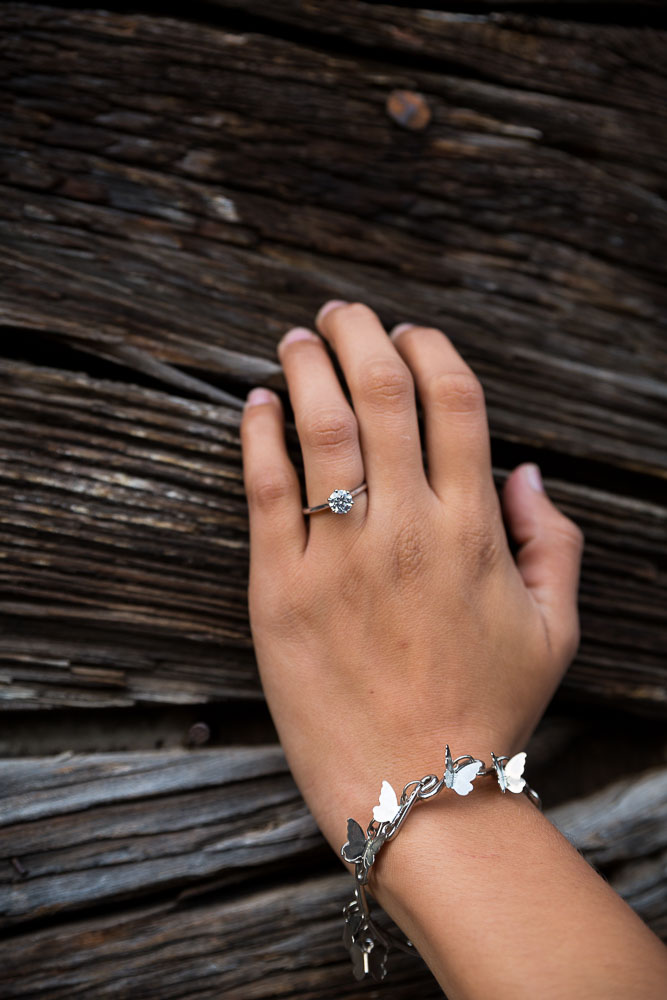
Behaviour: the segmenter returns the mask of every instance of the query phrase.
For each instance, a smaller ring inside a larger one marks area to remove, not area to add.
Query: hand
[[[364,304],[333,302],[319,309],[316,333],[297,328],[278,345],[303,454],[308,505],[322,504],[333,490],[369,483],[346,515],[324,511],[304,517],[298,476],[285,448],[283,411],[279,397],[265,389],[244,412],[241,429],[245,485],[249,506],[251,553],[248,597],[251,629],[265,695],[293,776],[317,823],[338,855],[349,815],[366,827],[384,778],[399,793],[407,781],[443,771],[445,741],[455,756],[471,753],[489,762],[489,751],[509,755],[524,747],[579,645],[577,590],[583,537],[579,528],[554,507],[541,488],[537,466],[521,465],[506,481],[501,505],[492,479],[489,436],[482,386],[443,331],[404,324],[389,338],[376,314]],[[349,405],[321,337],[334,349],[353,399]],[[422,459],[415,393],[423,407],[427,470]],[[515,560],[508,545],[502,516],[519,548]]]

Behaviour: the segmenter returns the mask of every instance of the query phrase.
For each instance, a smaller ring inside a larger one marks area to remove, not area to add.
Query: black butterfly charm
[[[341,854],[344,859],[351,863],[361,862],[366,870],[370,868],[374,861],[377,853],[385,839],[383,836],[376,836],[368,841],[361,827],[354,819],[349,817],[347,827],[347,840],[341,848]]]

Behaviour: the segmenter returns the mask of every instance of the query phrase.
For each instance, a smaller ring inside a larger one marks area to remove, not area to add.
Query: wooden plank
[[[654,27],[651,16],[664,29],[664,18],[642,5],[633,3],[622,24],[619,9],[610,3],[596,18],[589,2],[531,3],[531,12],[496,9],[516,5],[483,0],[496,10],[480,11],[480,3],[461,0],[449,10],[434,9],[443,5],[425,3],[422,8],[397,4],[340,0],[333,19],[325,0],[286,0],[278,5],[268,0],[212,0],[218,8],[264,17],[277,33],[281,24],[297,28],[301,38],[308,30],[334,44],[341,39],[355,47],[386,58],[392,54],[417,57],[410,65],[419,66],[418,59],[441,70],[472,74],[476,79],[497,81],[539,94],[551,94],[609,107],[632,108],[665,117],[664,84],[658,69],[664,57],[665,32]],[[620,159],[629,163],[637,153],[628,149]],[[540,5],[548,11],[540,17]]]
[[[261,698],[247,617],[248,511],[242,479],[238,410],[131,385],[10,361],[0,361],[0,583],[5,624],[0,636],[0,706],[5,710],[166,703],[193,704],[228,698]],[[665,571],[667,507],[547,477],[547,487],[555,502],[582,526],[587,539],[581,590],[583,639],[580,653],[565,680],[566,691],[663,713],[666,709],[664,649],[667,633],[663,611],[667,598]],[[294,427],[290,423],[288,437],[295,465],[302,465]],[[499,486],[508,471],[495,469]]]
[[[255,669],[246,606],[248,539],[237,427],[245,389],[260,382],[286,392],[274,345],[288,324],[311,323],[316,308],[329,296],[369,301],[389,326],[405,317],[443,326],[480,374],[487,394],[498,486],[518,457],[540,457],[551,497],[584,528],[587,540],[581,590],[583,645],[562,689],[563,697],[665,716],[665,504],[657,489],[667,472],[664,444],[664,189],[667,170],[666,81],[659,69],[667,33],[631,23],[627,4],[592,18],[593,4],[561,5],[569,20],[467,9],[450,12],[341,1],[335,15],[317,1],[218,0],[218,28],[169,18],[5,4],[0,11],[3,40],[0,169],[0,317],[5,345],[0,384],[0,709],[37,727],[48,709],[81,707],[91,727],[131,707],[124,730],[171,705],[160,725],[170,740],[203,704],[254,707],[263,737],[273,739]],[[71,755],[0,761],[0,910],[6,936],[0,947],[0,995],[19,998],[333,998],[369,996],[352,978],[342,944],[340,910],[352,886],[316,828],[275,745]],[[529,748],[541,791],[601,787],[594,795],[560,804],[548,814],[659,934],[667,935],[667,770],[644,767],[658,758],[660,738],[614,738],[615,784],[593,729],[553,733],[546,722]],[[391,996],[442,995],[418,959],[392,958]],[[396,88],[415,92],[431,113],[425,129],[406,129],[387,104]],[[583,754],[569,785],[567,768],[581,742]],[[290,422],[289,447],[299,467],[298,441]],[[238,725],[219,739],[251,738]]]
[[[69,989],[79,996],[118,996],[131,985],[132,996],[154,996],[157,982],[161,998],[203,996],[357,996],[341,939],[340,911],[353,885],[347,872],[326,870],[333,857],[308,813],[295,807],[298,797],[279,747],[108,755],[76,755],[3,762],[0,772],[0,857],[20,851],[25,877],[7,863],[0,880],[0,913],[18,926],[0,947],[0,994],[4,997],[64,997]],[[656,929],[667,927],[665,852],[667,848],[667,768],[663,767],[619,781],[597,793],[550,810],[547,815]],[[414,974],[426,986],[433,981],[417,960],[393,956],[393,987],[401,992]],[[41,927],[19,927],[23,921],[93,904],[105,912]],[[321,871],[303,865],[316,844],[322,847]],[[273,862],[292,858],[291,871],[267,878]],[[264,876],[262,890],[234,884],[259,872]],[[154,898],[130,909],[121,905],[131,886],[134,903],[151,891]]]
[[[162,891],[219,877],[236,879],[236,869],[244,869],[246,879],[256,867],[291,859],[323,846],[323,840],[290,775],[280,747],[240,748],[213,750],[59,756],[0,762],[0,856],[8,859],[0,873],[0,921],[2,925],[52,916],[59,912]],[[14,866],[8,860],[19,853],[20,857]]]
[[[403,67],[382,57],[343,55],[250,31],[224,31],[168,19],[7,5],[2,12],[7,34],[4,136],[21,154],[5,158],[0,223],[8,253],[2,262],[4,322],[24,331],[36,329],[179,386],[225,402],[215,378],[283,385],[274,343],[289,324],[311,322],[316,308],[329,295],[369,301],[388,324],[409,317],[445,328],[483,378],[495,436],[664,477],[662,323],[667,297],[661,275],[665,205],[657,194],[664,184],[667,144],[663,118],[665,83],[649,56],[661,34],[532,20],[500,22],[394,9],[383,28],[384,9],[375,8],[368,30],[399,36],[408,25],[422,46],[454,47],[465,75]],[[385,111],[387,97],[395,87],[423,90],[434,115],[423,134],[400,128]],[[501,83],[470,79],[480,61]],[[517,67],[517,51],[526,53],[520,81],[506,67]],[[346,7],[339,23],[351,28]]]
[[[90,998],[132,997],[141,1000],[220,1000],[260,1000],[281,997],[305,1000],[360,1000],[377,994],[355,980],[342,941],[342,909],[350,895],[351,877],[343,873],[293,882],[202,905],[173,902],[154,907],[90,918],[86,921],[52,927],[0,944],[0,992],[5,1000],[65,1000],[69,997]],[[397,954],[391,957],[391,980],[382,990],[397,1000],[413,1000],[416,988],[424,998],[442,998],[442,992],[419,958]]]
[[[109,914],[33,932],[0,945],[0,988],[6,1000],[66,1000],[71,997],[93,1000],[131,996],[140,1000],[220,1000],[273,1000],[276,996],[304,1000],[360,1000],[381,995],[379,990],[355,983],[341,940],[341,911],[350,894],[350,877],[343,873],[284,884],[234,899],[196,905],[175,902]],[[412,1000],[416,996],[440,1000],[442,992],[420,959],[393,952],[389,960],[390,980],[380,988],[392,1000]],[[661,885],[663,912],[665,880]]]
[[[0,857],[18,859],[0,874],[0,914],[5,923],[13,924],[124,898],[131,892],[134,897],[227,878],[252,877],[254,870],[320,851],[323,862],[331,860],[329,850],[296,789],[279,745],[190,751],[184,750],[84,755],[64,754],[49,758],[29,758],[0,762]],[[592,795],[552,808],[548,816],[593,864],[605,868],[652,857],[667,847],[667,769],[655,768],[640,776],[626,777]]]
[[[644,773],[615,783],[581,800],[568,802],[548,811],[549,818],[572,843],[597,867],[608,867],[612,864],[658,853],[667,846],[667,768],[654,768]]]

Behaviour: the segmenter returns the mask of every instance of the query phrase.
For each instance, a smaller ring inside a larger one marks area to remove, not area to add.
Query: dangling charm
[[[386,964],[388,952],[387,942],[374,924],[367,912],[360,908],[359,899],[364,890],[359,886],[355,891],[355,898],[344,907],[345,927],[343,935],[343,942],[349,953],[353,966],[353,973],[356,979],[360,980],[369,975],[378,982],[384,978],[387,972]]]
[[[350,954],[353,964],[353,975],[357,980],[361,980],[367,975],[371,975],[374,980],[378,982],[382,981],[387,973],[386,961],[388,953],[386,948],[374,938],[368,936],[353,944],[350,949]]]
[[[383,781],[378,803],[373,810],[373,818],[366,831],[351,817],[347,823],[347,839],[340,849],[341,858],[355,866],[355,896],[343,909],[345,924],[343,942],[351,957],[355,979],[361,980],[368,974],[379,983],[387,974],[387,957],[390,946],[411,954],[416,952],[409,938],[402,940],[389,930],[381,930],[372,920],[365,891],[370,869],[382,845],[396,835],[416,801],[430,799],[444,788],[466,797],[473,789],[473,783],[477,778],[495,773],[502,792],[525,793],[538,809],[542,808],[540,798],[523,777],[527,753],[521,751],[512,757],[492,755],[492,766],[487,768],[484,762],[468,754],[453,760],[450,748],[446,744],[444,773],[441,779],[433,773],[407,783],[399,798],[388,781]]]

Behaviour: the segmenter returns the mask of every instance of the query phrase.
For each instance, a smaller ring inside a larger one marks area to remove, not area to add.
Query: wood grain
[[[340,912],[353,884],[346,872],[318,875],[297,873],[315,847],[334,865],[334,858],[295,788],[279,746],[31,758],[0,764],[0,855],[8,858],[0,873],[0,915],[16,931],[0,948],[0,991],[3,997],[59,997],[75,986],[82,996],[115,996],[129,976],[140,996],[151,996],[149,982],[160,982],[160,997],[182,996],[185,983],[197,982],[206,963],[209,973],[203,996],[227,996],[226,990],[257,989],[256,997],[274,996],[280,982],[294,991],[310,989],[309,997],[347,995],[354,985],[342,945]],[[667,770],[663,767],[618,782],[593,795],[550,810],[547,815],[652,925],[661,930],[667,920],[664,855],[667,850]],[[107,915],[77,918],[42,929],[20,928],[26,921],[88,908],[93,900]],[[272,874],[281,884],[258,890],[251,880],[279,863],[292,866],[290,876]],[[401,996],[403,978],[420,963],[395,955],[392,988]],[[144,904],[131,911],[109,905],[122,903],[129,893]],[[23,875],[8,860],[18,854]],[[418,981],[432,981],[423,968]]]
[[[454,47],[464,76],[397,65],[380,55],[346,55],[268,35],[136,15],[110,15],[7,4],[1,13],[6,28],[3,132],[19,155],[6,155],[2,170],[0,229],[5,245],[1,309],[15,329],[46,331],[71,344],[219,402],[232,402],[216,378],[283,386],[274,343],[289,325],[312,322],[316,308],[329,296],[368,301],[388,325],[407,317],[444,328],[483,378],[495,436],[664,477],[664,254],[665,84],[650,55],[664,38],[660,33],[533,21],[509,22],[359,5],[371,42],[379,33],[403,40],[396,50]],[[423,91],[434,116],[423,134],[402,130],[385,112],[386,99],[395,87]],[[346,6],[336,23],[344,34],[359,26]],[[486,80],[470,79],[473,66],[484,64]]]
[[[350,894],[350,877],[343,872],[252,891],[233,899],[195,904],[186,900],[98,916],[12,939],[10,947],[1,944],[0,989],[6,999],[63,1000],[68,997],[135,998],[142,1000],[218,1000],[223,996],[232,1000],[269,1000],[281,996],[298,996],[308,1000],[359,1000],[380,995],[378,990],[356,982],[342,942],[342,909]],[[397,955],[391,959],[391,979],[380,988],[390,1000],[411,1000],[418,988],[420,997],[441,998],[443,992],[417,957]]]
[[[153,703],[202,703],[217,699],[261,697],[247,616],[248,525],[241,465],[238,410],[144,388],[0,359],[0,607],[7,618],[0,636],[0,707],[8,710],[74,706],[117,706]],[[547,479],[547,487],[555,502],[581,525],[588,540],[580,595],[584,641],[565,682],[571,692],[662,713],[667,709],[663,650],[667,636],[663,610],[667,597],[665,574],[667,508],[662,504],[642,501],[577,484]],[[500,486],[508,471],[498,469],[495,476]],[[300,466],[298,447],[292,447],[294,462]]]
[[[323,845],[323,839],[296,789],[279,747],[239,748],[221,750],[177,751],[82,756],[65,754],[52,758],[33,758],[0,763],[0,857],[6,858],[0,878],[0,913],[3,924],[53,916],[59,912],[117,900],[197,884],[215,876],[235,880],[241,868],[245,878],[269,862],[284,861]],[[9,859],[18,854],[25,876],[18,877]]]
[[[584,528],[586,543],[580,594],[582,645],[558,696],[573,717],[560,728],[549,715],[529,748],[541,788],[558,792],[550,817],[651,926],[667,939],[667,778],[658,727],[666,712],[667,568],[665,410],[667,83],[662,69],[667,38],[658,3],[459,3],[454,11],[340,0],[335,9],[316,0],[217,0],[194,8],[173,4],[174,15],[7,3],[0,8],[0,593],[0,709],[30,757],[0,760],[0,996],[19,1000],[359,998],[380,993],[355,984],[341,941],[341,913],[351,882],[322,839],[289,774],[263,702],[247,618],[248,529],[239,440],[240,410],[248,388],[263,383],[281,392],[288,418],[287,443],[300,475],[302,460],[275,343],[290,325],[309,324],[327,297],[366,301],[388,327],[407,319],[442,328],[479,375],[487,397],[496,485],[524,458],[539,460],[553,501]],[[442,996],[421,961],[398,955],[382,997]],[[188,727],[205,715],[218,744],[205,749],[183,749]],[[396,111],[395,91],[407,91],[423,110],[419,128],[407,128]],[[42,746],[92,746],[97,752],[43,756]]]

